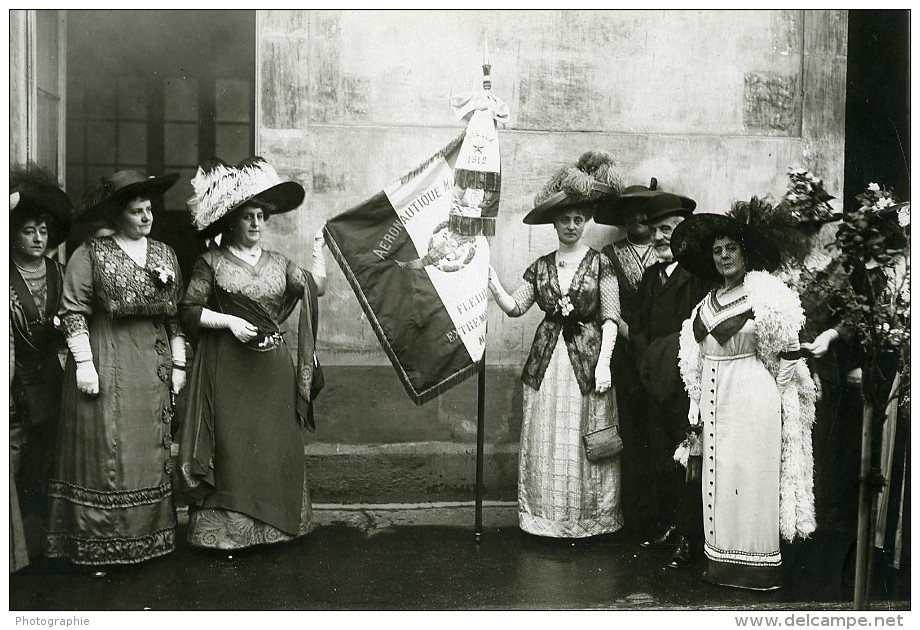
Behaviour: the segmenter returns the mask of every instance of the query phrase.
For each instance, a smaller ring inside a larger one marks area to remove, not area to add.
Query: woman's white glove
[[[171,381],[172,385],[172,392],[177,395],[185,386],[187,378],[186,371],[174,368],[172,371],[172,377]]]
[[[778,372],[776,379],[776,385],[780,392],[783,392],[791,381],[795,371],[797,360],[780,359]]]
[[[326,277],[326,263],[323,249],[325,246],[324,227],[321,227],[314,237],[312,253],[312,259],[311,272],[315,279]]]
[[[690,406],[688,414],[688,421],[691,426],[696,426],[701,424],[699,403],[696,399],[690,398]]]
[[[595,372],[596,393],[601,394],[606,392],[610,389],[612,382],[612,376],[610,367],[610,363],[617,336],[617,324],[611,320],[605,320],[602,326],[602,337],[599,357]]]
[[[836,329],[831,328],[826,330],[816,337],[814,341],[810,343],[803,343],[802,347],[810,351],[811,355],[817,358],[821,358],[827,353],[832,342],[840,336]]]
[[[239,317],[216,312],[203,307],[199,324],[203,327],[215,329],[224,328],[229,329],[236,339],[241,342],[245,343],[253,339],[257,334],[257,329],[247,321]]]
[[[513,297],[508,294],[502,286],[493,267],[490,264],[489,269],[488,286],[496,302],[503,312],[510,315],[515,312],[517,308],[517,304]]]
[[[85,394],[93,396],[99,394],[99,383],[98,374],[93,363],[93,357],[88,333],[81,333],[67,338],[67,345],[76,363],[76,375],[77,389]]]
[[[185,337],[181,335],[177,335],[170,339],[170,344],[172,360],[174,367],[172,371],[172,392],[177,395],[182,389],[186,383],[187,377],[186,367],[187,363]]]
[[[99,391],[99,381],[98,374],[92,361],[86,361],[76,364],[76,382],[78,390],[85,394],[92,396],[98,395]]]

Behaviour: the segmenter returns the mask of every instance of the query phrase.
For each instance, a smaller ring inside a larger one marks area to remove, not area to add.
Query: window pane
[[[164,91],[165,120],[179,120],[196,121],[198,117],[198,84],[197,80],[178,77],[165,80]]]
[[[124,77],[118,80],[119,88],[119,118],[133,120],[145,120],[147,113],[147,92],[146,81],[141,78]]]
[[[115,123],[106,121],[87,121],[87,160],[92,163],[116,163]]]
[[[35,42],[36,50],[36,70],[35,75],[37,87],[51,94],[60,96],[59,79],[59,29],[60,13],[56,10],[35,10],[36,30]]]
[[[198,163],[198,128],[196,123],[164,123],[165,164],[175,164],[185,165]]]
[[[251,139],[252,131],[250,125],[218,124],[216,130],[216,155],[228,163],[235,164],[251,155]]]
[[[86,102],[86,117],[91,118],[104,118],[113,119],[116,115],[115,106],[116,84],[111,78],[100,75],[94,75],[86,78],[85,88]]]
[[[146,126],[145,123],[129,123],[119,123],[118,152],[118,162],[120,165],[133,164],[145,164],[147,160]]]
[[[73,202],[75,206],[79,208],[81,199],[85,189],[84,178],[84,170],[81,164],[74,164],[68,163],[66,171],[67,182],[65,190]]]
[[[252,102],[251,87],[249,81],[233,80],[216,80],[215,86],[216,118],[218,122],[249,122],[251,118],[251,106]]]
[[[84,92],[84,80],[82,77],[72,76],[68,79],[66,100],[68,123],[70,119],[83,117],[85,113]]]
[[[84,142],[85,134],[85,124],[82,120],[67,119],[66,142],[66,147],[68,160],[83,161],[85,146]]]
[[[175,211],[187,211],[186,202],[193,192],[191,181],[197,171],[197,167],[173,168],[167,167],[166,172],[180,172],[180,177],[176,184],[170,189],[166,193],[164,197],[166,210]]]

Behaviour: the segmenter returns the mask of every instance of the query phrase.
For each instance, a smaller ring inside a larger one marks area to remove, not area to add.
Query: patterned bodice
[[[302,296],[306,282],[305,272],[280,253],[264,250],[258,262],[252,265],[235,256],[226,247],[207,251],[196,264],[186,294],[186,303],[208,304],[212,291],[212,282],[229,294],[244,296],[261,305],[276,323],[280,323],[289,316],[296,300]]]

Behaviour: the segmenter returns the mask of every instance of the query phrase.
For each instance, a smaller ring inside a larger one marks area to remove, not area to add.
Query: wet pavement
[[[40,561],[9,578],[10,611],[177,610],[558,610],[611,609],[846,610],[852,602],[850,546],[855,539],[852,533],[838,530],[818,531],[810,540],[783,547],[785,588],[769,592],[752,592],[711,585],[702,581],[703,561],[683,572],[663,568],[667,555],[639,549],[640,533],[627,531],[573,542],[532,537],[510,524],[485,527],[481,542],[476,543],[470,521],[421,525],[327,511],[323,521],[310,535],[289,543],[232,552],[213,552],[192,548],[184,542],[184,524],[180,521],[180,546],[166,557],[108,572],[104,578],[94,578],[60,562]],[[876,568],[871,609],[910,610],[910,572]]]

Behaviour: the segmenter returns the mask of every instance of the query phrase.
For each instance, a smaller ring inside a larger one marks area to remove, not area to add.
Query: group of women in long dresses
[[[103,223],[108,233],[88,239],[74,251],[64,271],[43,253],[64,240],[71,204],[54,182],[26,177],[11,181],[12,324],[11,388],[16,420],[31,436],[16,443],[41,452],[38,479],[46,495],[44,554],[103,572],[107,566],[138,563],[167,553],[176,547],[171,430],[176,393],[188,387],[179,436],[177,476],[189,505],[188,542],[199,547],[229,549],[292,540],[313,528],[302,431],[312,428],[311,398],[319,297],[326,290],[321,234],[314,240],[312,272],[260,244],[268,217],[300,207],[305,191],[298,183],[283,180],[258,156],[234,166],[216,160],[198,168],[189,205],[194,226],[212,245],[194,264],[186,286],[172,248],[150,238],[153,200],[177,182],[177,174],[152,177],[126,170],[101,179],[85,201],[77,220]],[[806,536],[814,529],[811,446],[816,388],[800,350],[822,357],[835,335],[818,331],[799,344],[806,318],[798,294],[774,274],[783,262],[778,247],[749,220],[759,203],[756,199],[725,214],[695,214],[678,226],[671,240],[676,261],[717,286],[692,310],[681,333],[680,368],[692,406],[690,421],[701,440],[703,511],[708,580],[758,590],[780,585],[780,540]],[[588,458],[584,434],[619,426],[618,394],[638,406],[641,396],[628,374],[611,374],[615,350],[628,356],[628,313],[643,271],[656,260],[639,212],[621,216],[626,238],[599,251],[583,244],[586,227],[595,214],[607,216],[624,191],[617,163],[607,151],[591,151],[553,175],[537,196],[525,224],[554,226],[560,246],[526,267],[521,285],[509,295],[490,267],[489,286],[501,310],[518,317],[535,305],[544,313],[523,369],[523,408],[518,494],[520,528],[537,536],[571,539],[618,532],[624,525],[621,457]],[[32,407],[30,386],[61,382],[59,414]],[[12,483],[22,476],[11,457],[11,507],[43,501]],[[295,362],[280,326],[300,303]],[[11,544],[11,570],[28,560],[23,546]],[[11,511],[11,533],[21,531],[19,510]],[[56,359],[66,343],[67,356],[63,371]]]
[[[66,559],[101,576],[109,567],[137,563],[169,553],[176,547],[177,520],[173,492],[172,430],[176,395],[186,386],[190,391],[181,424],[178,476],[189,503],[188,541],[203,548],[232,549],[293,539],[312,530],[312,515],[303,454],[303,431],[312,421],[311,397],[319,297],[325,286],[321,239],[315,242],[313,274],[278,253],[260,248],[267,217],[299,208],[305,192],[299,183],[281,180],[270,165],[257,156],[233,167],[218,161],[202,166],[193,181],[195,193],[189,204],[195,227],[213,243],[195,263],[187,289],[174,250],[149,236],[153,220],[152,201],[177,182],[178,174],[152,177],[127,169],[102,178],[89,192],[75,220],[104,226],[100,233],[76,247],[63,273],[44,250],[63,241],[70,223],[70,201],[53,180],[31,165],[11,180],[12,276],[11,312],[20,314],[11,325],[11,414],[26,437],[11,446],[53,452],[53,456],[11,459],[11,571],[24,566],[30,554]],[[295,366],[280,327],[301,303]],[[36,510],[45,539],[28,550],[23,517],[27,506]],[[35,508],[31,490],[12,484],[25,477],[42,489]],[[54,398],[36,386],[57,390],[59,408],[36,410],[38,400],[53,408]],[[20,460],[41,469],[28,476],[20,474]],[[187,338],[195,344],[194,360],[187,362]],[[63,371],[58,360],[60,350],[67,350]]]

